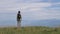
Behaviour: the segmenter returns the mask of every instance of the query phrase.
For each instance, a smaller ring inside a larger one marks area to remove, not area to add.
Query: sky
[[[19,11],[20,9],[23,19],[27,19],[26,18],[30,20],[38,20],[51,19],[60,19],[60,0],[0,0],[0,13],[17,13],[18,9]]]

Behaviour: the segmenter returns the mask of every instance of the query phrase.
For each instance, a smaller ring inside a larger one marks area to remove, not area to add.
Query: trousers
[[[17,21],[17,28],[20,28],[21,26],[21,21]]]

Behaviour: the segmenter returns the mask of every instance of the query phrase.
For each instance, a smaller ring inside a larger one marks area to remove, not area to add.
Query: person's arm
[[[20,13],[20,20],[22,20],[22,17]]]
[[[18,20],[18,13],[16,19]]]

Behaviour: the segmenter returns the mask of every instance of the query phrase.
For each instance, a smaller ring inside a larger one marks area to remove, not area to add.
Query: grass
[[[60,34],[60,28],[55,28],[43,27],[39,26],[41,27],[34,26],[36,27],[22,27],[18,29],[15,27],[8,27],[0,28],[0,34]]]

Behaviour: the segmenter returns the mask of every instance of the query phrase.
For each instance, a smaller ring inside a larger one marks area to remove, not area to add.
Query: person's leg
[[[20,28],[21,26],[21,21],[17,21],[17,28]]]
[[[18,20],[17,23],[17,28],[20,28],[20,25]]]

